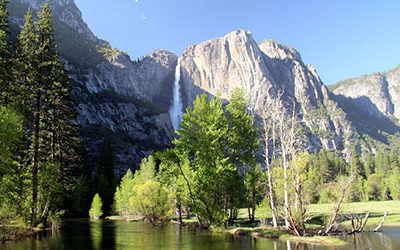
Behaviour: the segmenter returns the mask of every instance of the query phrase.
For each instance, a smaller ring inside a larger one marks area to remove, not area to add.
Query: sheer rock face
[[[197,94],[205,92],[211,95],[219,96],[228,100],[233,90],[237,88],[242,89],[254,110],[260,114],[266,99],[277,97],[278,93],[284,93],[282,101],[290,106],[293,99],[296,103],[296,108],[301,116],[305,118],[309,133],[309,146],[314,149],[324,147],[328,148],[343,149],[345,145],[343,140],[345,133],[349,139],[354,131],[350,123],[346,121],[344,113],[330,97],[329,90],[323,85],[314,68],[303,63],[299,54],[296,50],[281,45],[271,40],[265,41],[259,44],[254,41],[250,33],[242,30],[229,33],[223,37],[203,42],[188,48],[181,57],[182,76],[181,81],[186,106],[191,104]],[[334,111],[338,115],[333,115]]]
[[[113,140],[115,156],[116,174],[123,175],[128,167],[133,168],[138,166],[141,160],[155,150],[159,150],[169,146],[173,135],[168,110],[172,97],[172,86],[177,56],[167,51],[157,51],[137,61],[132,61],[128,55],[117,50],[112,50],[107,42],[97,38],[91,31],[83,20],[80,11],[72,0],[12,0],[9,5],[12,27],[15,34],[23,24],[23,15],[30,8],[36,12],[45,3],[49,3],[53,11],[55,32],[59,52],[66,65],[66,69],[73,85],[73,98],[78,116],[76,120],[81,138],[88,153],[88,164],[94,169],[98,163],[98,156],[104,140],[108,137]],[[105,47],[107,52],[101,52]]]
[[[125,53],[111,49],[107,42],[97,38],[88,27],[73,0],[12,0],[9,5],[12,27],[15,35],[23,23],[23,15],[29,7],[37,11],[47,1],[53,10],[55,32],[59,52],[64,61],[73,86],[73,97],[78,115],[76,122],[80,129],[79,131],[89,156],[88,162],[95,167],[103,140],[108,137],[112,139],[116,156],[116,173],[123,174],[128,167],[136,167],[142,159],[154,151],[170,146],[173,132],[168,112],[172,99],[174,73],[178,57],[167,51],[156,51],[140,60],[134,62]],[[278,93],[283,93],[282,100],[289,108],[295,101],[297,113],[304,118],[308,135],[308,147],[312,149],[327,148],[345,150],[365,132],[373,137],[378,129],[372,125],[366,127],[361,123],[366,119],[358,114],[360,107],[365,107],[364,111],[374,114],[384,113],[381,117],[391,116],[400,117],[400,79],[400,70],[395,70],[382,75],[375,76],[371,88],[363,88],[362,96],[359,91],[359,87],[349,88],[343,86],[337,89],[334,93],[356,97],[357,105],[347,97],[333,94],[324,86],[315,69],[311,66],[303,63],[300,55],[295,49],[284,46],[272,40],[268,40],[258,44],[247,31],[239,30],[230,33],[223,37],[206,41],[189,47],[180,58],[181,62],[181,91],[185,107],[190,106],[197,95],[204,92],[228,100],[233,90],[239,87],[244,91],[252,109],[260,116],[267,98],[278,98]],[[385,129],[392,132],[396,130],[390,123]],[[361,97],[370,96],[372,102],[366,101]],[[368,108],[376,104],[376,110]]]

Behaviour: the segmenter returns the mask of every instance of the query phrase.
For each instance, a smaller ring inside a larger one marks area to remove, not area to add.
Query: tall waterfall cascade
[[[173,98],[171,106],[169,110],[169,113],[172,124],[174,130],[178,130],[180,127],[180,122],[182,121],[183,107],[180,91],[180,87],[181,69],[180,59],[178,59],[177,65],[175,71],[175,77],[173,89]]]

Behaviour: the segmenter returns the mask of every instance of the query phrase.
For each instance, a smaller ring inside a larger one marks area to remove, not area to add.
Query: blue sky
[[[171,0],[91,0],[75,0],[83,14],[83,18],[98,37],[107,40],[115,47],[127,52],[134,59],[149,53],[156,49],[165,49],[180,54],[189,45],[223,35],[239,28],[251,31],[256,40],[272,39],[295,48],[300,52],[305,63],[314,65],[322,79],[327,85],[347,78],[377,71],[385,71],[400,64],[400,1],[396,0],[379,1],[375,0],[274,0]]]

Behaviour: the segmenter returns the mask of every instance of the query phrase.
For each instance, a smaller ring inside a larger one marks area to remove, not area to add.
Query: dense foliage
[[[71,203],[81,190],[76,189],[78,177],[81,172],[81,165],[78,155],[79,142],[75,128],[71,123],[75,116],[70,97],[71,89],[62,63],[57,52],[52,21],[52,14],[49,6],[45,4],[36,19],[31,11],[26,12],[25,21],[16,41],[10,43],[8,27],[8,14],[6,10],[6,1],[2,0],[0,4],[0,87],[1,91],[0,100],[0,159],[0,220],[4,222],[18,220],[24,223],[28,223],[32,226],[41,225],[46,226],[50,220],[58,220],[57,216],[64,214],[63,210],[72,208]]]
[[[89,216],[94,219],[99,219],[103,214],[102,208],[103,204],[102,200],[97,192],[94,197],[92,202],[91,207],[89,211]]]

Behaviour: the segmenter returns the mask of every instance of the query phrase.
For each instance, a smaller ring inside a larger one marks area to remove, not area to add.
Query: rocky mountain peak
[[[259,45],[261,49],[268,57],[283,60],[287,59],[291,60],[302,61],[300,54],[298,51],[290,47],[285,46],[275,41],[270,39],[271,40],[266,40],[260,43]]]
[[[85,35],[89,39],[94,42],[101,44],[106,44],[106,42],[99,39],[95,36],[89,28],[87,24],[83,20],[81,12],[73,0],[14,0],[10,3],[18,2],[26,5],[36,11],[40,9],[45,3],[49,4],[53,12],[55,18],[59,21],[64,23],[79,33]]]

